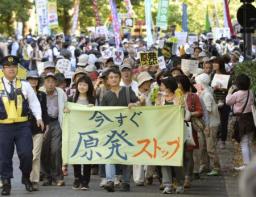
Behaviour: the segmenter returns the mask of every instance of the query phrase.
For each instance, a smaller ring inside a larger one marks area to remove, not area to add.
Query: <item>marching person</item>
[[[47,102],[47,110],[49,118],[49,127],[48,131],[45,136],[42,149],[41,158],[42,162],[41,163],[42,168],[41,169],[44,177],[43,186],[55,185],[60,186],[64,186],[65,182],[64,184],[62,169],[62,158],[61,154],[62,136],[62,130],[61,128],[63,116],[64,106],[67,99],[65,92],[60,88],[56,87],[56,83],[57,79],[53,73],[48,73],[45,78],[44,85],[42,89],[46,94]]]
[[[11,179],[13,176],[12,160],[14,151],[14,144],[16,147],[17,153],[20,160],[20,168],[22,172],[22,183],[24,184],[27,191],[31,192],[33,191],[32,184],[30,181],[30,175],[32,168],[32,161],[33,157],[32,153],[33,145],[31,129],[28,120],[28,111],[31,110],[36,119],[37,126],[44,130],[44,125],[41,116],[41,107],[36,95],[30,84],[17,78],[18,67],[19,59],[15,56],[7,56],[2,59],[3,71],[4,76],[0,80],[0,89],[1,93],[0,100],[0,172],[3,184],[2,195],[10,195],[11,189]]]
[[[42,118],[45,125],[45,130],[43,130],[37,126],[35,117],[31,114],[30,115],[31,128],[32,132],[33,142],[33,157],[32,170],[30,175],[30,179],[32,183],[33,191],[38,191],[39,189],[40,170],[41,154],[42,147],[44,135],[44,133],[47,133],[49,119],[47,111],[46,95],[43,91],[39,91],[40,78],[36,70],[33,71],[30,71],[27,77],[27,81],[29,82],[36,94],[41,106],[42,114]]]
[[[108,70],[106,74],[107,82],[110,88],[109,89],[103,97],[102,99],[101,106],[128,106],[129,108],[140,105],[140,101],[139,100],[136,96],[131,87],[128,88],[120,86],[121,76],[121,72],[117,69],[112,68]],[[114,178],[116,174],[116,169],[117,165],[106,164],[105,167],[106,172],[107,184],[103,188],[109,192],[113,192],[115,191],[114,182]],[[125,165],[119,165],[119,166],[122,170],[123,179],[122,182],[121,187],[121,191],[127,192],[130,191],[130,179],[132,171],[132,170],[131,166]]]

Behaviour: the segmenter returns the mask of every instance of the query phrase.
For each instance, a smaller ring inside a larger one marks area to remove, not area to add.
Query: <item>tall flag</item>
[[[128,17],[132,17],[133,16],[133,12],[132,5],[130,1],[131,0],[124,0],[126,8],[128,13]]]
[[[157,15],[156,26],[161,28],[163,30],[167,30],[168,24],[168,16],[169,0],[160,0],[158,4],[158,10]]]
[[[50,34],[49,24],[48,15],[48,0],[36,0],[35,2],[36,8],[38,29],[38,34],[41,35],[46,35]]]
[[[97,26],[101,26],[101,20],[100,19],[98,5],[97,0],[93,0],[93,8],[95,13],[96,23]]]
[[[76,29],[77,31],[78,22],[79,14],[80,0],[75,0],[74,5],[74,9],[72,22],[71,35],[75,35]]]
[[[112,24],[114,32],[115,40],[116,48],[119,49],[121,41],[120,40],[120,22],[119,24],[117,9],[115,0],[109,0],[111,9],[112,19]]]
[[[182,31],[184,32],[188,32],[188,17],[187,8],[187,4],[183,3],[182,6]]]
[[[211,26],[209,16],[208,5],[207,7],[206,15],[205,26],[205,32],[211,32]]]
[[[214,0],[214,14],[213,19],[214,17],[215,25],[216,27],[220,27],[219,20],[217,12],[217,4],[216,0]]]
[[[58,21],[57,6],[57,1],[55,0],[48,0],[48,19],[49,25],[51,28],[56,27],[58,27]]]
[[[147,42],[147,46],[150,47],[153,45],[153,41],[152,26],[152,16],[151,12],[152,0],[145,0],[145,11],[146,25],[147,39],[146,37]]]
[[[224,26],[225,28],[229,28],[230,30],[230,34],[233,35],[235,34],[233,28],[232,24],[231,19],[229,8],[229,5],[227,0],[223,0],[224,2]]]

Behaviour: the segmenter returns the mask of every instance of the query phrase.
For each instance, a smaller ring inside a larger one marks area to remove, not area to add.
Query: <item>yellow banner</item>
[[[125,164],[130,165],[134,164],[143,165],[155,165],[182,166],[183,160],[184,128],[184,111],[180,106],[138,107],[130,109],[123,107],[87,107],[83,105],[68,103],[68,108],[72,111],[64,115],[62,142],[62,150],[63,162],[69,164]]]

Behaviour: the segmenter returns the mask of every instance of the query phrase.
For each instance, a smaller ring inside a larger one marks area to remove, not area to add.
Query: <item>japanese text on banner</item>
[[[184,123],[183,116],[183,109],[179,106],[149,107],[139,107],[131,109],[124,107],[88,107],[72,103],[68,103],[68,107],[72,112],[65,114],[63,126],[63,138],[62,151],[64,163],[73,164],[125,164],[130,165],[134,164],[145,165],[156,165],[181,166],[183,159],[183,127]]]

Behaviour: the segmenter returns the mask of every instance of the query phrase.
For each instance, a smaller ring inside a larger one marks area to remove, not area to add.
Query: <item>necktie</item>
[[[9,82],[10,88],[10,93],[9,94],[10,100],[15,100],[15,89],[13,85],[13,81],[11,81]]]

